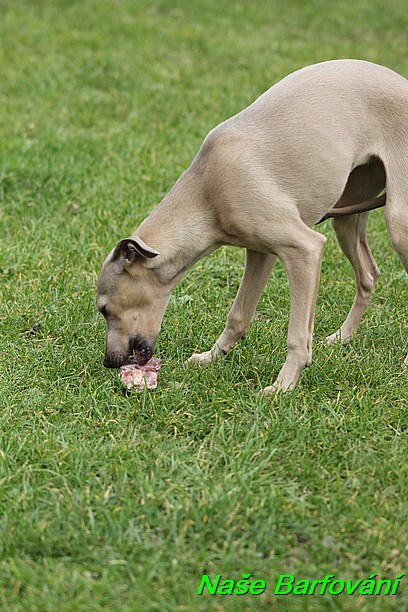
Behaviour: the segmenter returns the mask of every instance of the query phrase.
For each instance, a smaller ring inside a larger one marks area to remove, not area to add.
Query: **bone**
[[[122,366],[119,370],[119,375],[122,381],[128,390],[134,389],[139,392],[142,392],[145,388],[150,389],[157,389],[157,378],[160,367],[160,359],[156,358],[152,358],[144,366],[133,364]]]

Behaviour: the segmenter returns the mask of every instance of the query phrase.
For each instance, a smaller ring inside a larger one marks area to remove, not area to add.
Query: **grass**
[[[347,0],[334,6],[319,0],[304,2],[200,0],[133,1],[4,0],[0,4],[0,190],[1,220],[0,521],[0,603],[2,610],[298,610],[402,610],[408,608],[408,578],[403,579],[397,596],[274,596],[272,587],[281,573],[317,580],[331,573],[342,579],[366,579],[372,573],[393,579],[407,568],[407,379],[402,364],[406,349],[406,275],[389,242],[380,210],[372,214],[369,239],[383,274],[358,335],[349,346],[324,347],[323,336],[337,328],[350,306],[354,290],[350,266],[342,256],[328,224],[321,228],[328,238],[322,272],[316,320],[314,361],[293,393],[263,401],[256,392],[274,379],[284,358],[289,299],[287,281],[281,265],[274,271],[247,339],[229,357],[209,369],[184,369],[182,363],[195,350],[209,348],[222,327],[243,270],[243,252],[227,248],[198,263],[173,294],[163,325],[158,351],[163,361],[157,392],[125,396],[116,375],[103,369],[104,325],[95,312],[95,281],[103,259],[120,238],[129,235],[187,167],[209,129],[244,106],[281,77],[302,65],[337,57],[357,57],[383,63],[408,76],[406,3],[401,0]],[[196,596],[202,573],[236,579],[247,572],[267,581],[267,591],[261,596]]]

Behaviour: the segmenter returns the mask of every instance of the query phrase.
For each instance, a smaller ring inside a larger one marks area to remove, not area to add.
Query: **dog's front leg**
[[[287,358],[274,384],[264,389],[264,393],[274,392],[280,390],[286,391],[294,388],[304,367],[310,365],[312,357],[312,341],[315,307],[319,280],[321,259],[326,241],[325,237],[303,225],[295,229],[291,240],[292,246],[277,249],[277,253],[284,264],[289,278],[291,302],[287,344],[288,348]]]
[[[245,270],[238,292],[228,316],[226,326],[222,333],[210,351],[192,355],[187,362],[194,362],[205,365],[217,360],[221,354],[227,354],[238,340],[242,339],[246,334],[260,297],[276,260],[276,255],[268,254],[247,250]]]

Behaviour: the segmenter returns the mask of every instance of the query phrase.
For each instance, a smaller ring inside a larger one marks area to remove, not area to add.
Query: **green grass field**
[[[183,362],[193,351],[209,349],[221,330],[243,271],[244,251],[225,248],[198,263],[174,293],[165,317],[157,351],[163,362],[157,391],[125,395],[115,372],[103,369],[104,323],[95,310],[95,283],[102,261],[118,240],[130,234],[189,164],[209,129],[238,111],[284,75],[304,65],[333,58],[355,57],[383,63],[408,77],[406,0],[287,1],[167,0],[0,0],[0,107],[1,327],[0,408],[0,609],[7,611],[129,610],[133,611],[362,610],[408,610],[408,576],[402,579],[397,595],[274,595],[274,585],[281,573],[311,580],[334,574],[340,580],[366,580],[372,574],[391,579],[406,571],[408,554],[407,375],[402,366],[406,351],[407,277],[386,233],[382,210],[370,215],[370,243],[382,274],[357,338],[350,345],[326,347],[323,338],[343,321],[355,293],[352,269],[339,250],[329,223],[318,228],[328,237],[321,277],[315,327],[314,361],[293,393],[262,400],[257,391],[273,381],[284,359],[289,302],[288,285],[282,264],[274,270],[247,339],[221,362],[207,369],[183,368]],[[244,572],[268,583],[263,595],[196,595],[203,574],[239,580]]]

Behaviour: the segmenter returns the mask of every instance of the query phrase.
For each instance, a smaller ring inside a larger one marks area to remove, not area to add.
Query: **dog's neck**
[[[174,286],[181,280],[189,268],[197,261],[217,248],[223,242],[213,237],[217,234],[213,230],[215,224],[211,210],[207,205],[200,175],[188,169],[180,178],[171,190],[162,201],[142,223],[134,233],[142,238],[144,242],[158,251],[160,255],[146,262],[147,266],[156,270],[160,280],[166,284]]]

